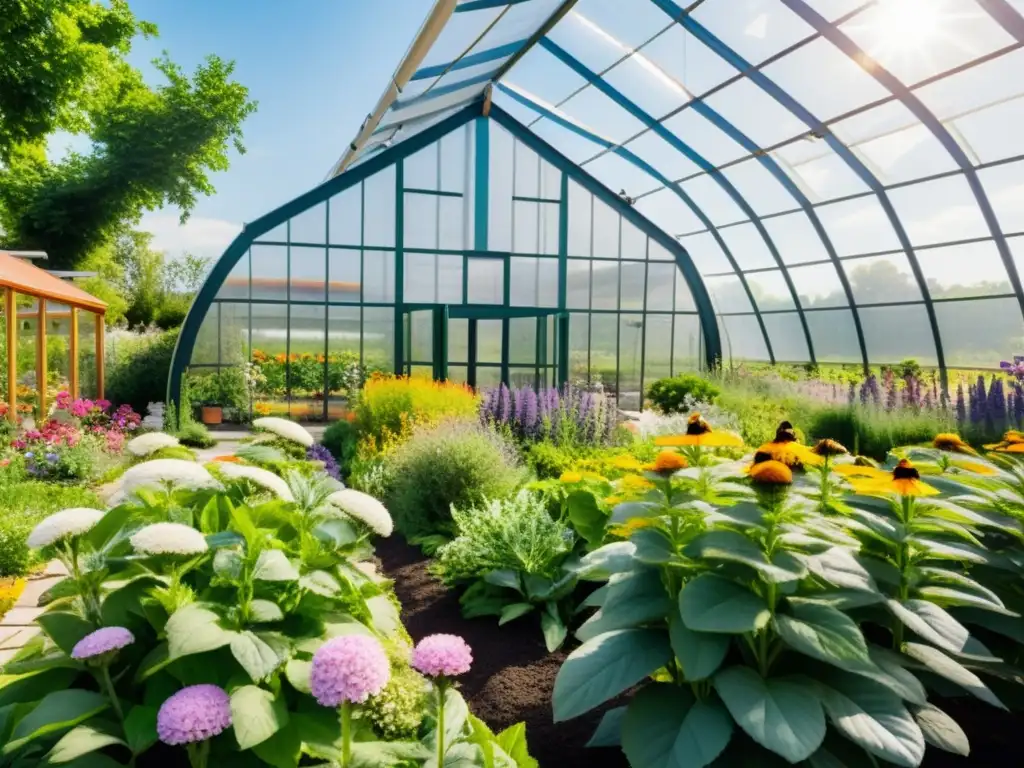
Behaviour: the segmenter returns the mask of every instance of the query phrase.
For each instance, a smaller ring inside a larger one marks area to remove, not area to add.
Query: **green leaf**
[[[250,603],[250,620],[254,623],[263,623],[280,621],[284,619],[284,614],[280,607],[275,603],[268,600],[256,599]]]
[[[539,768],[539,763],[529,754],[526,727],[525,723],[517,723],[505,729],[496,736],[497,743],[505,753],[515,761],[517,768]]]
[[[701,768],[712,763],[728,745],[733,731],[733,721],[718,701],[695,702],[693,695],[686,688],[665,684],[653,684],[642,689],[629,704],[622,726],[622,747],[632,768]]]
[[[14,727],[11,740],[3,747],[3,754],[11,754],[33,740],[60,730],[74,727],[108,708],[109,702],[106,697],[99,693],[80,689],[69,689],[49,693]]]
[[[531,603],[514,603],[503,607],[499,621],[499,627],[522,616],[530,612],[535,608]]]
[[[60,764],[67,763],[89,753],[114,745],[125,745],[124,741],[94,725],[83,724],[76,727],[64,734],[59,741],[55,744],[46,757],[47,763]]]
[[[959,607],[968,606],[1014,617],[1018,615],[1004,607],[997,597],[994,601],[976,594],[952,587],[932,585],[918,588],[915,593],[927,601],[933,602],[941,606],[948,606]]]
[[[931,671],[948,680],[957,684],[981,700],[1001,709],[1007,709],[1002,703],[975,674],[937,649],[917,643],[908,642],[904,645],[906,654],[928,667]]]
[[[97,627],[74,613],[63,611],[52,611],[41,614],[36,620],[42,629],[62,651],[69,655],[77,642],[93,631]]]
[[[613,542],[590,552],[581,558],[576,570],[582,576],[595,579],[604,578],[614,573],[630,571],[635,567],[634,555],[637,547],[631,542]]]
[[[686,627],[680,616],[674,615],[670,618],[669,629],[672,650],[682,666],[684,676],[687,681],[694,681],[706,679],[716,672],[727,654],[731,639],[723,634],[696,632]]]
[[[550,654],[560,648],[566,637],[567,633],[567,628],[557,612],[557,608],[553,611],[549,609],[541,613],[541,624],[547,650]],[[549,603],[549,607],[553,604]]]
[[[956,653],[963,651],[970,637],[969,631],[942,608],[928,601],[911,599],[900,602],[889,598],[885,604],[896,618],[917,635],[941,648]]]
[[[15,703],[23,703],[36,702],[51,691],[69,688],[79,673],[78,669],[64,668],[54,668],[35,674],[29,674],[19,677],[0,678],[0,708]]]
[[[397,765],[405,765],[410,761],[420,762],[431,757],[431,753],[424,745],[417,742],[406,742],[392,741],[390,742],[356,742],[352,744],[352,755],[351,768],[393,768]],[[459,768],[470,768],[471,763],[458,763]],[[450,765],[446,755],[445,766]]]
[[[969,755],[970,747],[968,738],[956,721],[940,709],[928,703],[917,706],[911,706],[911,711],[927,743],[945,751],[965,757]]]
[[[170,664],[173,660],[170,656],[169,645],[165,641],[153,647],[147,654],[140,663],[135,676],[135,683],[141,683]]]
[[[650,517],[658,515],[661,509],[659,504],[652,502],[640,501],[642,502],[626,502],[616,505],[612,512],[609,522],[614,523],[624,523],[631,519],[638,517]]]
[[[254,682],[258,682],[272,674],[283,661],[274,648],[257,635],[251,631],[246,630],[235,634],[230,641],[230,647],[232,654]]]
[[[687,584],[680,592],[679,601],[680,614],[687,628],[696,631],[736,634],[755,631],[765,626],[772,616],[764,600],[743,586],[711,574],[703,574]]]
[[[298,691],[305,694],[311,694],[310,681],[312,662],[298,659],[290,659],[285,666],[285,675],[291,685]]]
[[[237,634],[220,626],[220,617],[215,612],[196,603],[192,603],[180,608],[169,618],[165,627],[167,637],[170,659],[177,659],[188,655],[201,653],[216,649],[230,643]]]
[[[240,749],[246,750],[267,740],[288,723],[288,711],[283,699],[276,699],[272,693],[253,685],[246,685],[235,690],[230,696],[233,728]]]
[[[810,686],[796,680],[780,679],[763,679],[754,671],[746,667],[734,666],[717,673],[713,679],[715,688],[734,719],[753,740],[792,763],[806,759],[818,749],[824,738],[826,730],[825,717],[818,697]]]
[[[491,571],[484,575],[484,581],[494,586],[507,588],[518,592],[522,591],[519,574],[515,570],[509,569],[501,569]]]
[[[466,737],[466,741],[477,746],[481,752],[483,768],[495,768],[494,756],[497,745],[495,736],[483,721],[470,714],[468,720],[470,727],[470,734]]]
[[[215,552],[213,560],[213,568],[216,575],[222,578],[232,581],[237,581],[241,576],[244,563],[242,555],[238,550],[230,549],[221,549]]]
[[[554,720],[558,722],[573,718],[596,707],[652,674],[673,657],[666,632],[646,629],[626,629],[613,631],[589,640],[571,653],[559,670],[555,682],[553,694]]]
[[[844,613],[832,607],[810,603],[790,604],[790,614],[776,613],[774,620],[776,629],[779,635],[792,649],[816,659],[846,669],[860,667],[870,663],[867,647],[858,625]]]
[[[586,744],[587,747],[609,747],[620,746],[623,721],[626,714],[627,707],[621,706],[606,711],[590,739]]]
[[[252,576],[256,580],[278,582],[289,582],[299,580],[300,575],[298,570],[288,559],[283,551],[274,549],[260,551]]]
[[[880,691],[871,682],[857,683],[848,682],[841,691],[820,684],[821,702],[834,727],[847,738],[871,754],[897,765],[914,768],[922,762],[925,750],[925,740],[918,725],[896,697],[885,691]]]
[[[903,667],[902,662],[906,659],[902,655],[888,649],[873,646],[869,648],[869,655],[872,661],[883,675],[877,675],[867,670],[856,669],[851,671],[865,676],[883,685],[903,700],[916,704],[924,704],[927,700],[927,692],[924,686],[915,675]]]
[[[332,597],[336,595],[341,591],[341,587],[337,579],[328,572],[321,570],[315,570],[300,577],[299,582],[301,587],[321,596],[326,597]]]
[[[848,549],[841,547],[833,547],[817,555],[801,556],[802,561],[813,574],[838,588],[875,592],[877,588],[870,574]]]
[[[754,569],[769,581],[782,583],[800,578],[800,573],[783,569],[771,563],[759,545],[751,539],[739,532],[727,530],[711,530],[692,540],[684,549],[684,554],[693,559],[731,562],[745,565]]]
[[[391,599],[385,595],[377,595],[366,600],[366,606],[370,612],[373,628],[387,637],[395,638],[402,626],[398,611]]]
[[[153,706],[144,706],[140,705],[132,708],[125,717],[125,733],[129,749],[136,755],[141,754],[155,744],[158,738],[156,728],[158,708]]]
[[[452,744],[459,738],[467,724],[469,713],[469,709],[462,695],[455,688],[447,688],[445,692],[444,705],[444,735],[446,744]]]
[[[592,546],[598,546],[603,539],[609,516],[600,509],[593,494],[586,491],[574,491],[567,496],[566,503],[569,520],[576,531]]]
[[[608,631],[634,626],[657,619],[663,618],[673,609],[673,604],[663,584],[659,570],[645,567],[630,572],[614,574],[610,578],[601,608],[576,631],[577,638],[584,642]]]

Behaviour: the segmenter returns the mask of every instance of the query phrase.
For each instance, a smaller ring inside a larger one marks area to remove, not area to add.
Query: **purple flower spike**
[[[157,717],[157,735],[163,743],[174,746],[205,741],[219,734],[232,725],[230,701],[227,693],[217,685],[201,684],[187,687],[174,694],[161,705]]]
[[[76,660],[83,661],[119,650],[133,643],[135,638],[129,630],[123,627],[116,626],[101,628],[90,633],[76,643],[71,652],[71,657]]]
[[[363,703],[369,696],[379,693],[390,679],[390,666],[386,655],[378,640],[362,635],[345,635],[328,641],[317,650],[313,658],[311,674],[311,692],[319,704],[326,707],[337,707],[344,702]]]
[[[449,634],[435,634],[422,639],[414,649],[411,664],[416,670],[429,677],[452,677],[468,672],[473,660],[471,649],[462,637]]]

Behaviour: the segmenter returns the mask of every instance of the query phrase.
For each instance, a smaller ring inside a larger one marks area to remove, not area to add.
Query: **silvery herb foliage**
[[[954,720],[928,701],[927,687],[936,677],[997,707],[1001,703],[975,672],[993,671],[1001,665],[950,612],[964,607],[1006,618],[998,597],[964,572],[963,563],[998,562],[980,543],[979,530],[991,528],[998,515],[975,513],[957,502],[891,498],[884,496],[844,496],[845,481],[827,469],[799,474],[794,485],[758,486],[756,500],[716,507],[651,474],[658,486],[644,501],[617,506],[611,522],[628,525],[629,539],[604,545],[581,559],[579,577],[608,579],[586,603],[599,609],[576,632],[583,644],[570,655],[557,676],[553,700],[555,720],[575,718],[640,685],[626,705],[606,711],[591,746],[620,745],[633,768],[745,764],[744,760],[832,765],[921,765],[927,745],[965,755],[967,739]]]

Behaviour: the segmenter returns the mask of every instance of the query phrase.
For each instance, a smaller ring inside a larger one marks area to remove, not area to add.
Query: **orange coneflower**
[[[962,440],[959,435],[952,433],[940,433],[935,436],[932,444],[935,449],[951,452],[974,454],[977,452],[971,446]]]
[[[815,454],[822,457],[832,457],[840,455],[844,455],[848,453],[847,448],[837,441],[828,438],[820,440],[812,449]]]
[[[999,443],[983,445],[986,450],[992,450],[1001,452],[1016,453],[1024,453],[1024,434],[1016,430],[1009,430],[1004,433],[1003,440]],[[1014,446],[1021,446],[1015,448]]]
[[[655,445],[665,447],[699,446],[704,447],[739,447],[743,445],[742,439],[737,435],[726,432],[715,432],[707,421],[698,413],[694,413],[689,418],[685,434],[656,437]]]
[[[773,440],[760,446],[755,455],[755,463],[761,463],[767,460],[777,461],[791,467],[806,465],[820,465],[823,461],[822,457],[806,446],[799,443],[794,429],[791,423],[787,421],[782,421],[777,429],[776,434]]]
[[[644,468],[664,476],[673,474],[673,473],[688,466],[686,459],[673,451],[661,451],[657,456],[654,462]]]
[[[789,466],[782,462],[774,460],[769,460],[753,464],[748,471],[752,481],[762,485],[790,485],[793,481],[793,475]]]
[[[911,497],[937,495],[941,492],[921,481],[919,471],[906,459],[902,459],[885,479],[877,479],[862,481],[852,481],[856,490],[863,493],[873,493],[888,492]]]

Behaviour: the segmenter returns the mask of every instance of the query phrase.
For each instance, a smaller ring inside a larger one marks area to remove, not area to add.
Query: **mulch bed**
[[[401,618],[414,640],[435,633],[461,634],[473,649],[474,663],[471,672],[460,678],[461,690],[473,713],[497,731],[521,721],[526,723],[530,752],[544,768],[562,766],[587,766],[591,768],[626,768],[628,764],[618,749],[588,749],[584,747],[600,720],[600,712],[558,724],[553,723],[551,697],[555,676],[568,653],[549,654],[544,646],[538,618],[525,617],[499,628],[496,616],[467,620],[461,616],[457,593],[448,589],[427,572],[428,558],[396,535],[377,543],[376,549],[385,573],[395,581],[395,589],[403,607]]]

